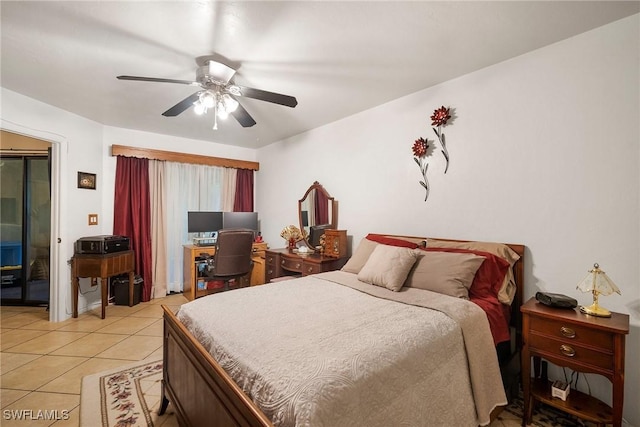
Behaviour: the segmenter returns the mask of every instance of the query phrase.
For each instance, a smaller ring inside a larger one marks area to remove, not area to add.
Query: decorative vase
[[[296,243],[295,239],[291,238],[288,241],[288,247],[291,251],[292,250],[296,248]]]

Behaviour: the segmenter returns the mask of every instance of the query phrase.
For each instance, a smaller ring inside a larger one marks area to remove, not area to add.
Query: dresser
[[[347,257],[336,258],[324,256],[319,254],[300,254],[285,248],[281,249],[271,249],[266,251],[266,267],[265,280],[268,282],[276,278],[284,276],[305,276],[318,273],[340,269],[345,264],[348,259]]]
[[[537,400],[585,420],[598,424],[612,424],[616,427],[621,426],[624,394],[625,338],[629,331],[629,315],[614,312],[610,318],[595,317],[584,314],[575,309],[562,309],[547,307],[532,298],[522,306],[523,321],[522,377],[524,400],[523,425],[530,424],[533,406]],[[565,367],[579,372],[600,374],[608,378],[613,386],[611,407],[598,399],[576,390],[571,389],[566,401],[551,396],[551,382],[541,375],[541,358],[560,367]],[[531,357],[534,362],[534,375],[531,377]]]

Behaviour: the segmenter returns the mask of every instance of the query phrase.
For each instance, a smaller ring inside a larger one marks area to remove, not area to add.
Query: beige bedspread
[[[470,302],[418,289],[407,289],[397,293],[359,282],[354,274],[337,271],[308,277],[212,295],[183,305],[177,316],[239,385],[277,426],[474,426],[488,424],[491,409],[506,403],[495,351],[486,318],[482,310]]]

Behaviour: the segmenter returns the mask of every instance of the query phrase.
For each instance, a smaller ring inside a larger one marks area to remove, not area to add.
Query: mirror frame
[[[338,223],[338,209],[337,202],[326,190],[318,181],[314,181],[314,182],[307,190],[302,198],[298,202],[298,206],[299,222],[300,230],[304,230],[302,214],[302,205],[305,201],[310,192],[314,190],[321,192],[327,197],[329,206],[328,208],[331,214],[331,229],[337,229]],[[304,242],[310,249],[314,249],[309,242],[309,235],[307,235],[304,240]]]

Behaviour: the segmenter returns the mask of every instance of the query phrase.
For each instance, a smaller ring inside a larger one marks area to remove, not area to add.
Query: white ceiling
[[[387,1],[283,1],[245,1],[220,2],[202,1],[41,1],[1,1],[1,86],[14,91],[107,125],[256,148],[309,130],[386,102],[639,12],[639,1],[415,1],[409,2]],[[195,80],[196,57],[218,54],[237,65],[236,84],[296,96],[299,104],[295,109],[241,97],[240,102],[258,123],[251,128],[243,128],[231,117],[212,131],[213,115],[196,117],[191,108],[173,119],[160,114],[197,90],[185,85],[116,80],[117,74]]]

